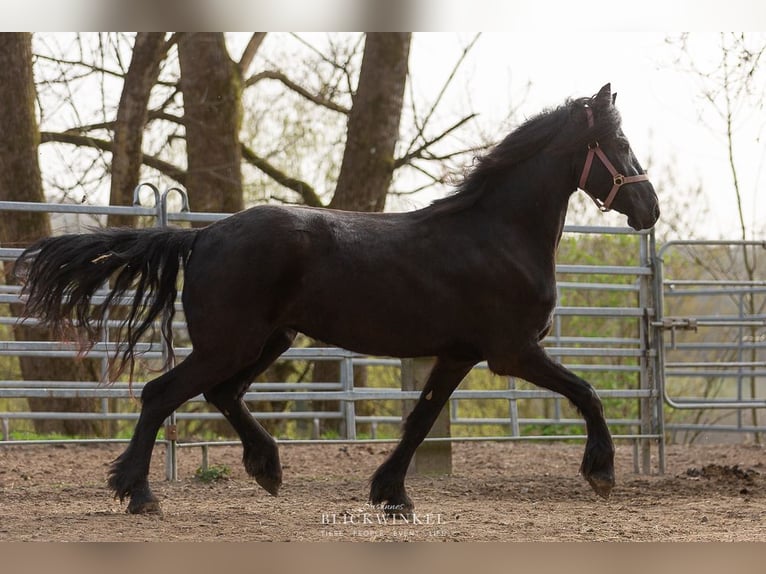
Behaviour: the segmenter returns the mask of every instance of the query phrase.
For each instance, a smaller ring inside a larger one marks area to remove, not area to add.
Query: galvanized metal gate
[[[665,430],[671,440],[727,440],[741,440],[743,432],[758,440],[766,430],[766,324],[766,241],[691,240],[666,242],[659,251],[656,282],[659,303],[656,323],[662,376],[661,387],[664,401],[668,408]]]

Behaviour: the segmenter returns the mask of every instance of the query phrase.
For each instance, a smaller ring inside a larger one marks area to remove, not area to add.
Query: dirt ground
[[[618,444],[617,464],[618,484],[608,502],[597,498],[577,472],[582,449],[581,444],[480,443],[455,444],[453,475],[442,477],[410,476],[407,487],[416,504],[416,523],[382,523],[384,514],[366,505],[368,478],[391,447],[387,445],[281,445],[285,481],[279,497],[271,497],[246,476],[240,462],[240,448],[217,447],[210,450],[210,464],[229,466],[231,477],[205,485],[193,476],[201,463],[200,449],[182,449],[179,456],[180,482],[164,482],[164,446],[156,447],[152,469],[153,489],[162,501],[164,517],[125,515],[125,505],[113,500],[104,483],[108,463],[120,453],[122,446],[44,446],[0,447],[0,541],[328,541],[337,540],[378,541],[386,540],[517,541],[766,541],[766,450],[759,446],[718,446],[668,447],[666,472],[663,476],[633,474],[632,447]]]

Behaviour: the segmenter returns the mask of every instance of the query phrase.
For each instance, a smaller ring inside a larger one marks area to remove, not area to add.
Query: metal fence
[[[669,408],[669,418],[665,427],[672,439],[687,441],[712,438],[710,432],[719,435],[713,440],[741,440],[744,433],[757,436],[766,431],[766,421],[762,409],[766,408],[766,271],[757,265],[757,258],[766,255],[766,241],[691,240],[666,242],[658,252],[659,265],[657,279],[660,296],[657,324],[660,328],[658,350],[661,354],[663,397]]]
[[[560,305],[556,308],[553,331],[546,340],[547,351],[580,375],[593,382],[606,405],[609,425],[617,430],[615,438],[633,444],[636,471],[649,472],[656,463],[661,473],[664,468],[663,418],[659,353],[655,342],[661,337],[662,321],[657,319],[654,301],[659,295],[654,277],[655,247],[652,231],[636,232],[626,228],[566,227],[565,238],[611,235],[618,240],[628,240],[631,254],[625,265],[562,263],[557,266]],[[335,348],[308,348],[290,348],[279,360],[292,362],[329,361],[339,363],[339,380],[319,382],[266,381],[253,386],[244,398],[255,406],[253,415],[260,420],[289,421],[304,428],[305,438],[276,437],[284,442],[396,441],[404,403],[417,398],[420,392],[401,390],[401,360],[362,356]],[[484,364],[477,366],[450,400],[451,437],[432,438],[428,441],[479,440],[583,440],[585,424],[560,396],[515,379],[490,376]],[[29,444],[36,441],[12,439],[18,421],[67,418],[120,421],[137,419],[137,405],[132,396],[139,396],[143,381],[105,386],[96,381],[22,381],[0,376],[0,398],[8,406],[0,412],[4,444]],[[144,186],[154,198],[153,207],[118,207],[0,202],[0,211],[37,211],[92,219],[113,214],[139,216],[159,226],[184,222],[211,222],[226,215],[189,212],[184,192],[173,188],[162,193],[152,186]],[[0,341],[0,357],[77,357],[75,345],[52,341],[13,341],[9,331],[17,320],[8,313],[0,317],[0,329],[5,329],[6,339]],[[99,399],[99,409],[87,413],[37,412],[17,406],[30,397]],[[168,478],[175,478],[177,449],[187,447],[206,447],[230,442],[196,440],[170,432],[164,437]],[[373,386],[355,385],[355,370],[361,367],[387,372],[386,383]],[[88,356],[102,361],[102,373],[106,373],[107,358],[116,349],[107,329],[103,340],[96,344]],[[175,413],[169,430],[186,421],[205,421],[222,418],[218,413],[193,411]],[[159,341],[148,341],[140,346],[145,361],[160,360],[166,351]],[[18,302],[19,288],[15,285],[0,286],[0,305]],[[20,249],[0,246],[0,260],[8,262],[19,256]],[[338,436],[329,436],[321,431],[331,420],[340,423]],[[185,341],[183,319],[180,314],[174,324],[180,342]],[[192,350],[181,342],[174,352],[182,358]],[[273,412],[258,408],[266,402],[284,406]],[[320,411],[316,404],[329,400],[338,407]],[[169,212],[168,204],[180,199],[181,212]],[[119,441],[128,439],[80,439],[82,441]],[[652,445],[658,446],[657,457],[652,458]],[[360,404],[365,404],[364,414],[356,412]],[[583,326],[589,327],[587,336],[582,334]],[[197,396],[191,403],[204,401]]]

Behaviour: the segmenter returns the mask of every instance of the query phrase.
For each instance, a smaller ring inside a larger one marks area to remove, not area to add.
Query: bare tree
[[[766,56],[766,41],[761,37],[753,38],[744,33],[720,32],[718,54],[712,66],[699,61],[689,47],[694,38],[688,34],[676,39],[680,54],[677,65],[697,78],[704,105],[701,120],[717,133],[724,135],[725,149],[731,181],[731,188],[739,219],[739,237],[744,241],[755,238],[757,233],[763,232],[763,224],[755,219],[756,209],[751,209],[752,219],[748,222],[748,208],[745,204],[737,145],[737,129],[742,121],[741,115],[749,106],[763,109],[763,99],[766,94],[766,75],[761,67]],[[745,277],[752,284],[758,277],[758,255],[760,248],[743,245],[740,254]],[[754,294],[750,292],[745,298],[746,312],[752,317],[760,312]],[[750,394],[755,399],[757,392],[757,379],[754,375],[749,377]],[[712,262],[698,260],[714,277],[719,275]],[[750,341],[758,341],[758,326],[749,326]],[[757,347],[751,346],[749,354],[750,363],[756,364],[757,359]],[[751,412],[753,426],[758,426],[758,411],[754,408]],[[755,442],[760,443],[760,433],[755,433]],[[765,124],[758,127],[761,131],[766,128]],[[713,122],[708,121],[712,111]]]
[[[116,115],[113,134],[110,189],[110,205],[131,205],[133,198],[133,192],[139,182],[141,167],[143,163],[143,143],[144,133],[148,119],[148,107],[151,91],[158,79],[161,61],[168,47],[165,41],[165,33],[139,32],[135,38],[130,66],[126,74]],[[111,226],[122,226],[131,225],[135,218],[112,215],[107,223]]]
[[[357,88],[349,116],[344,154],[336,189],[330,204],[331,208],[361,211],[382,211],[396,165],[395,158],[395,147],[398,139],[408,67],[411,33],[367,33],[363,59]]]
[[[24,33],[2,33],[0,37],[0,102],[0,133],[6,134],[0,140],[0,200],[44,202],[41,176],[37,156],[39,136],[35,114],[35,88],[32,71],[31,35]],[[20,357],[19,361],[22,376],[26,380],[98,380],[98,372],[93,361],[74,362],[70,360],[53,358]],[[12,212],[3,215],[3,224],[0,228],[0,244],[7,246],[23,246],[36,239],[51,234],[50,223],[46,214],[38,213]],[[37,432],[61,432],[69,434],[89,434],[102,431],[101,424],[80,420],[34,420]],[[93,401],[85,399],[66,399],[54,400],[29,398],[28,403],[32,411],[60,411],[73,412],[93,410]],[[18,323],[14,328],[15,339],[22,341],[52,339],[52,334],[45,329]],[[21,310],[13,306],[12,310],[17,316]]]
[[[182,35],[178,45],[181,75],[180,84],[184,99],[184,121],[186,137],[187,173],[186,188],[195,210],[231,213],[242,210],[244,206],[242,189],[241,158],[239,135],[241,120],[241,100],[242,80],[239,66],[229,57],[223,33],[190,33]]]

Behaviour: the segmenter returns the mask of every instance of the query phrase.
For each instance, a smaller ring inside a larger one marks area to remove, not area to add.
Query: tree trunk
[[[337,209],[361,211],[383,211],[394,171],[395,147],[399,134],[399,128],[408,68],[410,33],[367,33],[365,47],[358,85],[348,123],[346,144],[337,186],[329,207]]]
[[[36,96],[32,70],[31,35],[26,33],[2,33],[0,37],[0,132],[3,136],[0,140],[0,200],[44,202],[41,175],[37,158],[39,134],[35,113]],[[98,380],[98,371],[94,361],[74,362],[70,359],[20,357],[21,376],[26,380]],[[4,246],[23,246],[34,240],[51,234],[48,215],[40,213],[7,212],[3,216],[3,223],[0,227],[0,243]],[[98,422],[75,420],[69,421],[39,420],[34,422],[37,432],[59,432],[67,434],[91,434],[103,432],[105,426]],[[97,406],[95,401],[84,399],[28,399],[31,411],[54,411],[93,412]],[[14,333],[15,340],[51,340],[51,334],[44,329],[26,326],[15,326]],[[17,315],[20,310],[15,304],[10,311]]]
[[[122,90],[116,118],[112,151],[110,205],[131,205],[133,200],[133,192],[139,181],[142,162],[142,146],[144,130],[147,122],[149,98],[153,87],[157,81],[161,62],[165,54],[165,33],[156,33],[138,32],[135,39],[131,61]],[[135,226],[135,218],[128,216],[109,215],[108,226]]]
[[[383,211],[394,170],[395,147],[399,134],[399,128],[408,69],[408,59],[411,33],[367,33],[359,80],[348,122],[346,144],[337,186],[330,204],[330,208],[357,211]],[[339,380],[339,366],[336,362],[316,362],[313,372],[313,380],[318,382]],[[366,374],[363,368],[356,368],[354,372],[356,386],[364,386]],[[318,410],[337,410],[337,403],[317,402]],[[339,426],[333,421],[325,421],[324,426],[325,431],[338,432]]]
[[[241,104],[242,82],[238,66],[232,61],[227,51],[222,33],[190,33],[183,35],[178,44],[181,78],[180,83],[183,94],[188,168],[186,186],[191,206],[196,211],[214,211],[232,213],[242,210],[244,206],[241,170],[241,155],[239,137],[241,122]]]

